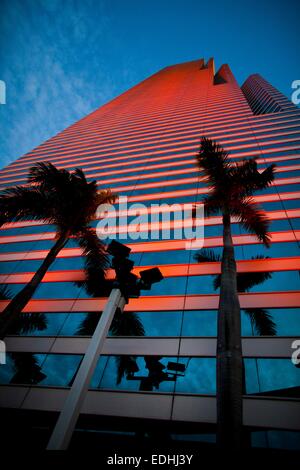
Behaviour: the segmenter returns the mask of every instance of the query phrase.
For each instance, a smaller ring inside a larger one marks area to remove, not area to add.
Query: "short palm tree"
[[[0,316],[0,338],[4,337],[17,317],[32,297],[48,269],[60,251],[66,244],[70,238],[74,238],[82,249],[85,260],[85,266],[97,274],[99,284],[104,281],[105,270],[108,266],[108,260],[104,244],[100,240],[90,225],[91,220],[95,217],[98,206],[102,204],[114,202],[115,196],[108,190],[98,191],[96,181],[88,182],[82,170],[77,168],[73,173],[63,169],[58,169],[49,162],[41,162],[29,169],[28,184],[23,186],[17,186],[5,189],[0,195],[0,225],[21,220],[38,220],[50,224],[56,225],[56,236],[54,244],[47,254],[41,265],[30,281],[11,301]]]
[[[274,165],[269,166],[264,171],[259,172],[254,158],[236,162],[230,161],[227,152],[219,145],[210,139],[203,137],[197,157],[198,166],[208,184],[209,194],[203,198],[206,215],[212,215],[221,214],[223,225],[223,250],[221,267],[220,291],[218,312],[217,355],[217,443],[222,447],[238,449],[242,447],[242,403],[243,381],[243,365],[241,343],[241,330],[240,307],[237,286],[237,278],[236,265],[231,230],[231,217],[235,217],[248,231],[255,234],[259,240],[268,247],[270,243],[270,237],[268,233],[269,222],[264,212],[254,201],[252,196],[255,192],[268,187],[274,179]]]

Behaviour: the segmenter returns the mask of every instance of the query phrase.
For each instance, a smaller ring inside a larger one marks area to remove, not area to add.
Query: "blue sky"
[[[151,74],[168,65],[204,57],[214,56],[217,68],[223,63],[229,63],[240,85],[250,73],[259,73],[290,97],[292,80],[300,79],[300,47],[298,37],[300,5],[297,0],[208,1],[196,0],[0,0],[0,78],[6,82],[7,90],[6,105],[0,105],[0,166],[4,166],[58,132]]]

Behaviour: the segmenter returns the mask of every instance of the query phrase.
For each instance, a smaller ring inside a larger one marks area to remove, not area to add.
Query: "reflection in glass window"
[[[191,252],[188,250],[173,250],[171,251],[165,251],[143,252],[140,264],[144,266],[151,265],[174,264],[187,264],[189,261]],[[131,254],[130,257],[131,259]]]
[[[291,431],[281,430],[268,430],[266,431],[256,431],[251,433],[251,439],[253,447],[266,447],[279,449],[300,450],[300,433]]]
[[[291,199],[289,200],[283,200],[282,202],[284,206],[285,209],[295,209],[300,208],[300,200],[298,199]],[[293,190],[291,187],[291,191]]]
[[[151,290],[147,291],[148,290],[142,290],[142,296],[149,296],[172,295],[184,295],[186,291],[186,287],[187,277],[185,276],[181,276],[179,277],[173,277],[165,278],[161,281],[152,285]]]
[[[217,332],[217,310],[197,310],[193,311],[185,310],[183,313],[183,317],[182,336],[193,336],[197,337],[208,336],[216,336]]]
[[[58,335],[68,315],[67,313],[40,313],[23,313],[19,315],[17,321],[14,322],[9,332],[10,335],[31,336],[54,336]]]
[[[7,353],[7,363],[0,366],[0,384],[26,384],[52,386],[62,386],[69,387],[80,363],[82,356],[78,355],[52,354],[14,353]]]
[[[259,359],[250,358],[248,359],[244,359],[246,374],[246,388],[247,394],[271,394],[274,396],[279,396],[300,397],[300,369],[295,366],[290,359],[272,359],[267,358]],[[260,380],[257,379],[257,372]]]
[[[144,328],[145,332],[145,336],[179,336],[180,332],[181,325],[182,319],[182,311],[164,311],[160,312],[138,312],[138,317],[142,324]]]
[[[84,297],[89,297],[85,292],[85,290],[80,287],[76,286],[73,282],[44,282],[39,285],[33,296],[34,299],[51,298],[77,298],[80,294]]]
[[[272,243],[268,249],[263,244],[255,244],[243,245],[245,259],[249,259],[253,256],[260,254],[270,257],[278,258],[287,257],[299,256],[300,250],[299,246],[298,246],[297,242],[281,242],[277,243]]]
[[[99,360],[91,382],[91,388],[138,391],[148,391],[173,392],[175,383],[174,371],[168,371],[168,366],[169,362],[177,362],[177,358],[163,358],[160,356],[147,356],[143,357],[131,356],[112,356],[108,357],[102,356]]]
[[[73,380],[82,359],[81,355],[54,354],[53,354],[48,354],[43,364],[42,372],[46,377],[38,384],[41,385],[64,387],[68,387],[72,385],[72,380]]]
[[[176,377],[175,388],[175,393],[202,394],[214,395],[216,392],[216,362],[215,358],[179,358],[179,362],[185,365],[185,370],[183,374]]]

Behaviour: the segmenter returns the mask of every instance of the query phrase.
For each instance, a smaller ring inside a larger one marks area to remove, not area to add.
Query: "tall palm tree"
[[[55,242],[31,280],[11,301],[0,316],[0,338],[4,337],[12,324],[31,298],[47,271],[59,252],[66,244],[71,237],[77,241],[85,256],[85,266],[97,274],[99,283],[104,282],[105,270],[108,266],[108,260],[105,247],[89,224],[94,218],[99,205],[115,202],[115,196],[108,190],[98,191],[96,181],[88,182],[82,170],[77,168],[72,172],[62,169],[58,169],[49,162],[41,162],[29,169],[28,184],[23,186],[15,186],[4,190],[0,195],[0,226],[10,222],[32,219],[56,225],[56,235]]]
[[[203,137],[197,157],[197,162],[200,170],[203,174],[208,185],[209,193],[203,199],[206,215],[213,215],[221,213],[223,225],[223,250],[221,268],[220,291],[218,313],[217,364],[217,443],[222,447],[238,449],[242,447],[242,403],[243,381],[243,366],[241,344],[241,330],[240,307],[238,295],[236,265],[231,230],[231,217],[235,217],[249,232],[254,233],[261,242],[269,246],[270,240],[268,233],[269,222],[264,212],[254,201],[252,196],[257,191],[268,187],[274,179],[274,164],[268,167],[260,173],[257,168],[257,164],[254,158],[237,162],[230,161],[227,152],[219,145],[210,139]]]
[[[275,336],[277,332],[276,324],[273,320],[272,315],[265,309],[261,307],[255,307],[251,308],[246,308],[242,310],[249,317],[252,327],[258,336]],[[268,279],[272,278],[272,273],[268,271],[258,272],[241,272],[237,273],[237,289],[238,293],[242,293],[250,291],[254,286],[259,285]],[[199,262],[221,262],[221,256],[213,252],[213,250],[207,249],[201,249],[194,257],[195,260]],[[213,287],[216,291],[221,285],[221,274],[213,275]],[[268,259],[268,257],[262,255],[258,255],[250,258],[253,260],[257,260]]]

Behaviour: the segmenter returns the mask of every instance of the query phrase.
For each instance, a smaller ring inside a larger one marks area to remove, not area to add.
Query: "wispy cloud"
[[[0,115],[2,142],[0,146],[0,160],[1,166],[5,165],[103,104],[132,84],[136,78],[132,70],[129,57],[119,59],[120,72],[116,75],[110,56],[110,51],[115,52],[119,46],[116,38],[111,32],[109,19],[105,12],[105,2],[100,1],[22,0],[4,0],[1,9],[0,29],[4,48],[0,57],[1,67],[0,78],[4,79],[7,85],[7,104],[0,107]]]

